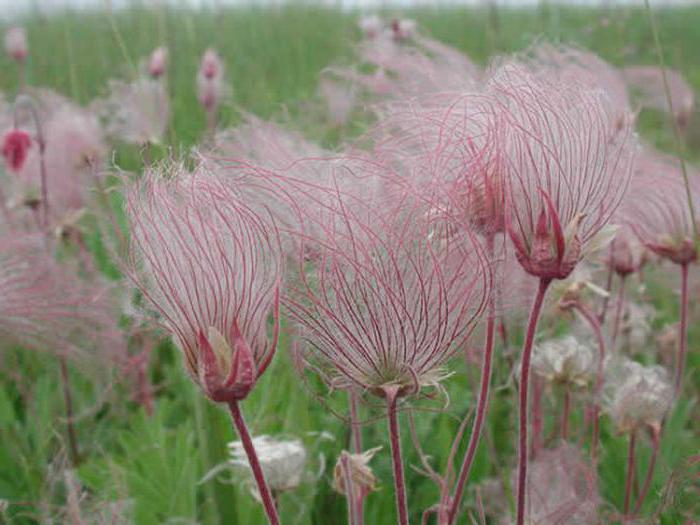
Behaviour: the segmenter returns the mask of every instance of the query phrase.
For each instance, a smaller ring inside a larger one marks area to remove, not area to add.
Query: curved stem
[[[679,335],[679,350],[677,356],[675,382],[675,397],[678,397],[681,390],[685,364],[685,357],[687,349],[687,328],[688,306],[688,263],[681,264],[681,299],[680,312]]]
[[[599,441],[600,429],[600,398],[603,384],[604,362],[606,353],[605,346],[605,341],[602,332],[601,325],[597,317],[590,311],[586,305],[577,301],[574,306],[579,313],[589,324],[598,342],[599,356],[596,376],[595,395],[592,409],[593,431],[591,447],[591,455],[595,463],[597,456],[597,450]]]
[[[615,345],[619,331],[622,314],[623,307],[625,299],[625,290],[626,280],[624,276],[620,276],[620,287],[618,291],[617,301],[614,322],[613,329],[612,340],[611,344],[613,349],[615,349]]]
[[[447,521],[448,525],[453,523],[460,505],[466,485],[479,443],[488,406],[490,383],[492,372],[492,361],[494,346],[496,324],[495,319],[495,305],[493,295],[489,301],[489,313],[487,324],[486,345],[483,356],[479,398],[477,402],[476,413],[469,442],[465,456],[459,472],[458,479],[453,498],[450,504]]]
[[[61,378],[66,415],[66,425],[68,437],[71,463],[74,468],[79,465],[80,460],[74,424],[72,397],[69,374],[66,357],[61,355],[59,359],[60,363]]]
[[[395,490],[395,495],[398,518],[398,525],[408,525],[409,523],[406,491],[400,441],[400,434],[397,410],[397,393],[398,389],[395,387],[386,387],[385,391],[387,406],[387,416],[389,427]]]
[[[652,481],[660,446],[659,431],[653,430],[652,433],[652,452],[642,488],[635,506],[631,517],[634,517],[641,510]]]
[[[518,455],[517,505],[516,520],[516,525],[523,525],[525,518],[525,505],[528,453],[528,398],[530,363],[534,338],[545,295],[551,280],[542,278],[539,283],[538,290],[530,314],[521,360],[519,403],[519,422]]]
[[[250,435],[242,414],[239,407],[238,402],[234,401],[228,404],[233,420],[249,462],[264,508],[266,514],[270,525],[279,525],[280,522],[274,500],[267,484],[261,467]]]
[[[625,517],[629,514],[633,481],[635,473],[635,454],[636,432],[633,431],[630,436],[628,448],[627,469],[626,480],[625,484],[624,513]]]

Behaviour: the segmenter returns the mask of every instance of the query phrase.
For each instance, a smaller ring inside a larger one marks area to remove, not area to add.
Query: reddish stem
[[[264,508],[266,514],[270,525],[279,525],[280,522],[274,500],[267,484],[254,447],[253,442],[239,407],[238,402],[233,401],[228,403],[234,424],[236,428],[247,456]]]
[[[563,398],[563,405],[560,425],[561,433],[561,437],[565,442],[568,438],[569,422],[571,398],[569,389],[565,387]]]
[[[340,461],[342,469],[342,473],[344,480],[348,514],[348,525],[358,525],[357,519],[358,519],[357,513],[358,507],[356,504],[357,501],[362,499],[361,495],[355,495],[354,489],[355,489],[352,477],[351,469],[348,456],[342,452]]]
[[[611,345],[613,349],[615,349],[615,345],[619,331],[622,314],[623,307],[625,299],[625,290],[626,280],[625,276],[621,275],[620,278],[620,286],[618,292],[616,308],[614,321],[612,338]]]
[[[635,455],[636,433],[633,431],[630,435],[628,448],[627,469],[625,488],[624,509],[624,515],[626,516],[629,514],[633,481],[635,473]]]
[[[541,278],[536,296],[530,314],[527,331],[522,353],[521,364],[519,402],[519,426],[518,449],[518,472],[516,525],[523,525],[525,520],[525,503],[528,455],[528,400],[529,378],[532,349],[538,321],[547,289],[551,281],[550,279]]]
[[[679,350],[677,355],[675,385],[675,398],[679,395],[681,390],[685,364],[685,357],[687,349],[687,328],[688,306],[688,263],[681,264],[681,305],[679,329]]]
[[[655,469],[656,463],[658,456],[660,445],[659,431],[655,430],[652,430],[652,454],[650,458],[649,463],[641,491],[631,517],[636,516],[642,507],[649,490]]]
[[[533,381],[532,418],[532,429],[531,452],[532,457],[537,457],[543,446],[543,432],[544,428],[543,419],[543,412],[542,401],[544,386],[540,378],[535,377]]]
[[[477,402],[476,413],[466,454],[461,466],[456,487],[449,509],[447,523],[449,525],[453,523],[460,505],[480,439],[488,406],[490,382],[492,374],[492,363],[495,335],[495,306],[493,295],[489,302],[489,313],[487,324],[486,345],[483,356],[479,398]]]
[[[603,299],[601,310],[597,318],[600,324],[604,323],[609,303],[609,292],[612,290],[612,285],[614,273],[612,262],[613,253],[614,247],[614,239],[610,246],[609,251],[609,256],[611,260],[608,266],[608,271],[606,281],[606,285],[605,289],[608,293]]]
[[[74,424],[73,408],[69,374],[66,357],[62,355],[59,359],[62,385],[66,415],[66,425],[68,437],[71,461],[73,468],[78,467],[80,460]]]
[[[592,457],[595,463],[597,456],[597,449],[599,441],[600,429],[600,408],[599,406],[603,383],[604,361],[606,352],[605,347],[605,342],[600,323],[594,314],[584,304],[577,301],[574,306],[581,315],[589,324],[595,336],[598,343],[599,355],[596,378],[595,391],[595,395],[592,409],[593,431],[591,450]]]
[[[387,417],[389,426],[395,491],[395,495],[398,518],[398,525],[408,525],[409,523],[406,491],[400,441],[400,434],[397,410],[397,387],[385,388],[385,392],[387,405]]]

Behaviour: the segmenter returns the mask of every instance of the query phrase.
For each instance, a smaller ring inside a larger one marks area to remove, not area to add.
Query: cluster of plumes
[[[618,433],[632,433],[638,430],[658,430],[671,407],[674,395],[673,386],[669,380],[667,371],[662,366],[645,366],[623,357],[614,356],[605,366],[604,408],[612,420]]]
[[[176,166],[168,179],[156,170],[146,173],[142,180],[129,188],[127,196],[133,256],[133,278],[155,311],[164,327],[172,333],[185,356],[186,367],[193,379],[212,400],[220,401],[244,398],[268,366],[275,350],[279,318],[276,314],[275,335],[270,339],[267,333],[267,320],[273,310],[277,314],[281,271],[277,239],[266,218],[250,209],[227,180],[199,172],[191,174]]]
[[[121,335],[117,326],[117,307],[108,287],[82,281],[68,269],[55,262],[47,256],[44,241],[40,234],[3,235],[0,244],[0,337],[6,350],[14,344],[73,360],[78,366],[95,371],[101,367],[118,364],[123,355],[124,348]]]
[[[672,114],[680,128],[684,128],[688,123],[695,109],[695,96],[692,88],[680,72],[669,69],[663,70],[659,67],[647,66],[634,66],[622,68],[622,73],[625,81],[637,98],[640,107],[653,109]]]
[[[620,218],[646,248],[656,254],[679,264],[687,264],[697,260],[694,238],[696,225],[694,225],[689,204],[689,196],[695,210],[700,209],[700,176],[695,169],[689,169],[688,180],[690,197],[686,188],[680,163],[678,159],[654,151],[649,147],[645,147],[637,156],[632,187],[623,207],[620,211]]]
[[[295,489],[303,482],[306,472],[308,459],[306,449],[300,440],[281,440],[265,435],[253,437],[253,444],[269,487],[277,494]],[[251,492],[256,499],[260,500],[260,496],[253,480],[248,459],[241,441],[234,441],[229,443],[230,462],[233,467],[244,473],[246,480]]]
[[[17,62],[24,62],[28,55],[28,46],[26,34],[24,28],[17,26],[13,26],[6,30],[4,37],[4,44],[6,53],[14,60]]]
[[[532,358],[532,367],[533,373],[545,380],[550,385],[555,386],[559,385],[568,388],[584,388],[590,385],[594,380],[596,368],[596,352],[589,345],[578,340],[573,336],[569,335],[558,339],[549,340],[535,346]]]

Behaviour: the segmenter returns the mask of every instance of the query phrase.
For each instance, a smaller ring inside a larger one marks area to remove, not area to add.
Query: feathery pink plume
[[[168,50],[166,46],[161,46],[154,49],[154,50],[149,58],[148,65],[148,73],[152,78],[157,79],[164,75],[167,66],[168,58]]]
[[[639,103],[644,107],[670,113],[670,108],[662,71],[660,67],[650,66],[631,66],[623,69],[624,78],[631,90],[639,95]],[[674,116],[681,127],[686,125],[695,108],[695,95],[692,88],[680,72],[670,69],[666,69],[666,79],[673,109]]]
[[[225,179],[203,173],[187,174],[181,166],[171,165],[164,173],[148,172],[142,181],[127,188],[127,207],[132,233],[132,275],[153,309],[159,313],[163,324],[173,335],[185,358],[185,365],[192,378],[213,401],[228,402],[244,399],[268,365],[275,351],[277,339],[280,266],[276,237],[266,222],[235,194]],[[272,342],[267,338],[267,320],[272,309],[276,314],[276,327]]]
[[[28,47],[26,33],[23,27],[13,26],[6,30],[4,40],[5,49],[8,55],[17,62],[24,62],[28,55]]]

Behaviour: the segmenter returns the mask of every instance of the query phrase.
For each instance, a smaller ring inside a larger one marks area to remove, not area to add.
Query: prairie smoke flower
[[[384,22],[379,16],[375,15],[371,15],[360,18],[358,25],[364,36],[368,39],[373,39],[379,36],[382,32],[384,28]]]
[[[122,357],[124,350],[122,338],[115,324],[117,313],[105,287],[97,283],[88,283],[80,280],[53,261],[47,254],[41,238],[37,235],[24,234],[18,237],[4,236],[0,241],[0,333],[3,344],[19,344],[33,350],[47,352],[62,358],[67,358],[88,369],[108,366],[115,363]]]
[[[609,359],[605,366],[605,378],[603,402],[605,410],[611,418],[618,433],[632,433],[640,429],[654,429],[659,428],[672,404],[674,395],[673,385],[669,380],[666,370],[659,366],[644,366],[638,363],[622,357]]]
[[[540,76],[532,76],[518,65],[507,65],[495,72],[488,86],[498,98],[507,119],[505,135],[506,175],[506,225],[519,261],[528,273],[545,280],[562,279],[568,276],[584,254],[590,242],[605,226],[620,203],[629,183],[633,150],[628,128],[616,129],[611,126],[609,102],[601,93],[579,86]]]
[[[22,169],[27,158],[29,150],[32,144],[31,136],[27,132],[20,129],[13,129],[5,133],[2,144],[2,156],[4,157],[6,166],[10,172],[18,172]]]
[[[9,28],[5,33],[4,40],[5,50],[12,59],[18,62],[24,62],[28,55],[28,47],[26,33],[23,27],[15,26]]]
[[[416,21],[411,19],[394,19],[391,23],[392,36],[395,40],[400,41],[409,40],[415,36],[417,27]]]
[[[167,90],[163,83],[155,79],[142,77],[130,82],[115,80],[110,81],[109,88],[109,96],[105,99],[96,102],[95,108],[105,123],[105,131],[108,136],[126,142],[140,145],[161,143],[164,138],[170,118],[170,107]]]
[[[213,132],[216,126],[216,114],[220,105],[228,90],[225,79],[225,70],[223,62],[216,51],[210,48],[206,50],[201,60],[196,80],[198,100],[204,109],[207,115],[209,131]]]
[[[307,460],[307,453],[300,440],[281,440],[265,435],[253,437],[253,444],[258,455],[261,466],[270,489],[278,493],[293,490],[301,484]],[[252,479],[252,475],[242,441],[233,441],[228,444],[230,456],[230,463],[235,467],[247,473],[250,477],[250,485],[251,493],[260,502],[260,495]]]
[[[543,451],[531,465],[530,480],[527,498],[527,518],[525,522],[530,525],[551,525],[564,523],[574,525],[594,525],[599,523],[598,509],[601,503],[597,485],[597,476],[594,468],[587,463],[581,451],[569,445],[564,444],[555,449]]]
[[[148,73],[152,78],[157,79],[163,76],[166,70],[168,58],[168,49],[164,46],[160,46],[154,50],[149,58],[148,65]]]
[[[694,262],[697,258],[693,240],[693,225],[679,160],[653,151],[647,148],[637,158],[635,164],[634,183],[621,211],[622,218],[626,224],[649,250],[678,264],[688,264]],[[696,209],[700,209],[700,185],[692,172],[689,179],[692,200]]]
[[[632,66],[622,69],[625,80],[632,91],[638,95],[639,102],[643,107],[671,113],[671,107],[668,99],[670,94],[673,116],[682,128],[686,125],[695,108],[695,97],[693,89],[680,72],[666,68],[665,74],[669,92],[667,95],[664,80],[664,73],[661,68],[653,66]]]
[[[106,148],[102,140],[102,133],[97,119],[88,112],[73,106],[65,106],[55,111],[43,127],[45,146],[43,154],[47,172],[47,184],[53,219],[61,220],[84,206],[87,195],[88,185],[100,172],[106,156]],[[23,167],[18,173],[18,179],[25,194],[33,194],[40,183],[42,164],[40,148],[32,148]]]
[[[486,298],[490,291],[491,276],[478,244],[467,232],[456,232],[446,244],[430,235],[434,225],[415,220],[414,209],[408,202],[400,216],[384,215],[375,211],[371,203],[354,201],[351,197],[338,194],[327,203],[328,211],[318,248],[320,252],[313,279],[302,279],[288,301],[290,313],[305,329],[302,354],[310,365],[323,374],[332,387],[346,388],[355,385],[381,395],[385,387],[397,387],[399,395],[413,394],[425,386],[437,386],[447,373],[443,367],[448,359],[467,338],[484,309]]]
[[[628,227],[623,226],[616,234],[610,245],[609,254],[606,262],[613,271],[623,278],[631,274],[639,271],[647,261],[647,254],[644,246],[631,231]],[[624,210],[624,202],[622,207]]]
[[[583,388],[590,384],[595,377],[596,367],[596,355],[593,349],[587,344],[583,343],[572,336],[566,336],[562,338],[551,340],[535,345],[532,357],[532,369],[535,374],[541,377],[548,383],[552,385],[563,385],[568,388]]]
[[[132,236],[132,253],[135,280],[183,352],[187,371],[208,397],[217,402],[228,402],[245,398],[269,364],[276,348],[276,336],[271,343],[267,336],[267,317],[275,305],[280,271],[275,238],[267,225],[235,195],[223,180],[201,173],[187,175],[180,166],[169,166],[170,181],[155,171],[148,172],[143,181],[129,188],[127,197]]]
[[[622,73],[593,53],[584,50],[566,46],[557,46],[549,44],[538,44],[527,52],[527,60],[536,73],[555,76],[561,81],[566,83],[586,86],[591,89],[601,89],[609,98],[613,120],[611,124],[618,129],[630,124],[634,121],[629,100],[627,86]]]

